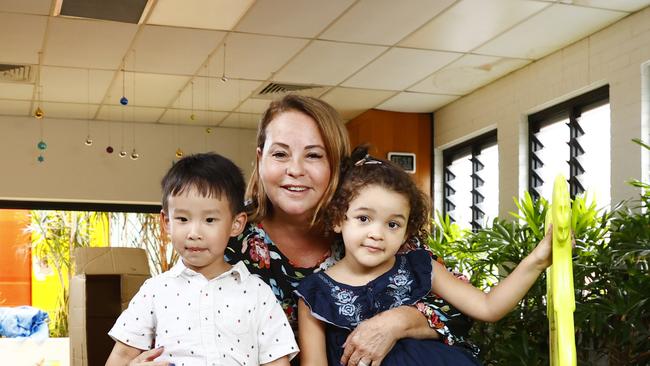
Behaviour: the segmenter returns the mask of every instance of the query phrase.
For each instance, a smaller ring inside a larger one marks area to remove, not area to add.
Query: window
[[[529,190],[534,199],[541,197],[551,198],[555,176],[560,173],[567,177],[571,197],[587,192],[590,198],[594,198],[599,206],[608,206],[611,200],[610,189],[610,124],[609,87],[605,86],[545,110],[529,116]]]
[[[498,186],[498,151],[496,130],[462,144],[443,151],[443,163],[444,167],[443,186],[444,201],[443,206],[443,213],[449,215],[450,219],[455,222],[462,228],[470,228],[475,231],[486,226],[493,219],[498,216],[499,193]]]

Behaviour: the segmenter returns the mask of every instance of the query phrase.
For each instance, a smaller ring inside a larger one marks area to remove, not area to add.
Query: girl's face
[[[273,215],[285,215],[293,217],[299,217],[299,220],[310,220],[317,205],[324,194],[330,182],[330,171],[328,158],[323,140],[316,123],[312,118],[300,112],[294,111],[288,111],[279,115],[266,126],[266,138],[263,149],[258,148],[257,155],[259,162],[259,174],[265,191],[273,207]]]
[[[371,185],[362,189],[350,203],[343,222],[334,227],[334,231],[342,234],[346,251],[345,260],[349,260],[362,269],[375,269],[383,273],[392,267],[395,255],[405,240],[410,208],[408,200],[404,195],[383,187],[375,185]]]

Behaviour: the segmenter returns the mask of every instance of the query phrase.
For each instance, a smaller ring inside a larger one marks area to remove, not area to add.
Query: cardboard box
[[[76,366],[103,365],[113,347],[114,342],[107,334],[120,314],[127,306],[144,281],[150,277],[146,253],[143,249],[133,248],[102,248],[78,248],[74,254],[75,273],[70,282],[69,307],[69,330],[71,365]]]

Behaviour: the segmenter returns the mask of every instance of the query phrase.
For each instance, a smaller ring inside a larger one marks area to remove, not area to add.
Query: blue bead
[[[39,155],[37,158],[38,162],[42,162],[40,163],[44,162],[45,159],[44,158],[42,155]]]
[[[37,145],[38,149],[41,150],[45,150],[47,148],[47,144],[43,141],[41,140]]]
[[[124,95],[120,100],[120,104],[122,105],[126,105],[128,104],[128,100]]]

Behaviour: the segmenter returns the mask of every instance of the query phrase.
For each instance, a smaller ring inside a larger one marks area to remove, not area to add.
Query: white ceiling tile
[[[212,111],[198,110],[193,112],[195,116],[194,120],[191,119],[192,111],[188,109],[167,109],[166,111],[160,119],[159,123],[184,125],[218,125],[223,120],[225,116],[229,114],[228,112]]]
[[[229,111],[237,107],[240,102],[248,97],[252,91],[256,89],[261,85],[261,81],[252,81],[233,79],[223,82],[217,78],[208,78],[198,77],[194,79],[194,106],[195,110],[199,109],[206,110]],[[177,101],[174,102],[174,108],[192,109],[192,84],[190,83],[183,91]],[[208,87],[206,91],[206,80],[209,80]],[[210,101],[206,107],[206,99]]]
[[[558,4],[553,5],[475,50],[478,53],[508,57],[538,59],[560,48],[585,37],[627,15],[626,13],[599,9]]]
[[[26,101],[4,100],[0,99],[0,115],[10,115],[17,116],[15,115],[25,116],[29,115],[30,111],[31,102]]]
[[[514,0],[462,0],[451,7],[399,43],[402,46],[421,48],[466,52],[480,45],[533,14],[550,5],[541,2]]]
[[[314,41],[286,66],[275,75],[274,80],[288,82],[327,85],[336,85],[386,50],[386,47],[339,43],[322,41]]]
[[[51,0],[31,0],[27,1],[23,0],[3,0],[0,3],[0,11],[28,14],[44,15],[48,15],[50,10]]]
[[[123,79],[122,74],[120,71],[108,94],[110,99],[103,102],[118,105],[123,93],[123,81],[124,80],[124,93],[128,100],[130,105],[156,107],[168,107],[169,105],[188,81],[189,77],[184,76],[140,73],[135,73],[135,84],[133,81],[133,72],[126,72]]]
[[[530,60],[499,58],[501,57],[474,55],[466,55],[458,60],[440,70],[414,86],[408,89],[410,91],[439,94],[443,94],[464,95],[505,75],[530,63]]]
[[[100,103],[105,95],[106,91],[110,84],[114,75],[113,71],[90,70],[90,74],[87,69],[53,67],[43,66],[41,72],[41,84],[42,86],[41,95],[42,100],[57,102],[70,102],[68,103],[81,102]]]
[[[266,99],[261,99],[250,98],[246,99],[236,111],[243,113],[256,114],[260,114],[266,111],[270,104],[272,100]]]
[[[226,76],[233,78],[241,78],[259,80],[266,80],[307,44],[307,40],[301,39],[233,33],[226,40]],[[215,75],[221,75],[223,71],[223,46],[215,52],[211,61],[211,69],[215,71]]]
[[[337,87],[332,89],[328,93],[324,95],[322,99],[332,105],[338,111],[342,118],[348,120],[355,117],[369,109],[373,108],[395,94],[396,92],[379,90],[359,89]]]
[[[0,83],[0,99],[26,100],[31,100],[34,92],[34,84],[18,83]]]
[[[311,38],[317,35],[351,4],[354,0],[330,0],[326,1],[318,0],[258,0],[251,8],[237,25],[235,30],[245,32],[295,37],[302,37]]]
[[[176,0],[158,0],[153,8],[147,21],[148,24],[153,24],[183,27],[222,30],[231,30],[242,17],[254,2],[254,0],[183,0],[182,5]]]
[[[649,5],[650,5],[650,0],[618,0],[614,1],[610,0],[561,0],[561,2],[569,4],[592,7],[601,8],[631,12],[637,11]],[[545,1],[551,2],[555,2],[558,0],[542,0]]]
[[[80,119],[87,120],[93,118],[99,106],[95,104],[67,103],[43,102],[40,105],[45,114],[45,118],[53,118]]]
[[[42,16],[0,13],[0,43],[1,47],[0,58],[0,63],[15,63],[38,64],[38,53],[42,44],[47,22],[47,16]]]
[[[393,45],[431,19],[455,1],[453,0],[439,0],[435,1],[425,0],[418,0],[404,1],[397,3],[393,0],[362,0],[356,4],[323,33],[320,38],[325,39],[385,45]]]
[[[232,113],[223,121],[219,125],[219,127],[239,128],[244,129],[251,129],[256,130],[259,122],[263,116],[260,114],[238,113]]]
[[[417,113],[429,113],[434,111],[460,97],[457,96],[445,95],[427,94],[407,92],[402,92],[376,107],[377,109],[400,112]]]
[[[193,75],[225,35],[225,33],[211,30],[193,29],[158,26],[144,26],[134,45],[135,53],[130,53],[125,60],[126,70],[133,70],[135,64],[135,70],[146,72]]]
[[[97,118],[99,120],[113,120],[122,121],[128,124],[132,122],[148,122],[152,123],[157,121],[165,110],[162,108],[156,108],[132,106],[125,106],[103,105],[100,109]],[[126,129],[130,133],[130,128],[127,125]]]
[[[96,21],[77,18],[69,18],[53,17],[50,21],[43,62],[47,65],[58,66],[66,66],[86,68],[117,69],[133,38],[137,29],[137,25],[118,22]]]
[[[454,53],[400,48],[393,48],[371,63],[341,85],[361,88],[398,90],[402,90],[451,62],[462,55],[458,53]]]

